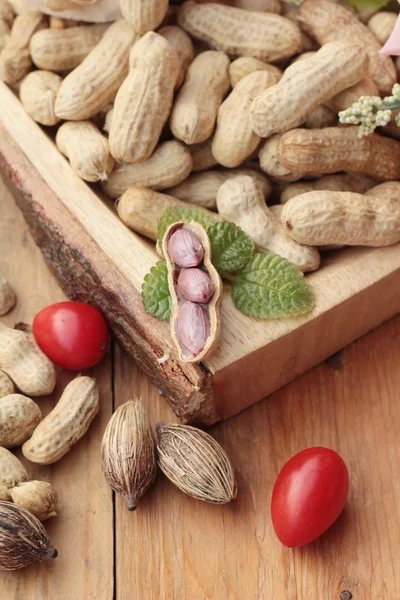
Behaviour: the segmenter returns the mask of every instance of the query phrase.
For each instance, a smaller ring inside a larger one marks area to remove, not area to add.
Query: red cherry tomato
[[[273,490],[271,508],[273,526],[280,541],[287,547],[293,547],[302,546],[314,540],[324,533],[335,521],[342,511],[347,501],[349,489],[349,477],[347,468],[341,457],[333,450],[321,447],[315,447],[301,451],[290,459],[284,466],[278,476]]]
[[[38,345],[51,361],[58,365],[71,370],[81,370],[91,367],[100,361],[107,351],[109,343],[109,334],[108,327],[104,318],[98,310],[87,304],[79,302],[66,302],[51,304],[37,313],[33,321],[33,334]]]

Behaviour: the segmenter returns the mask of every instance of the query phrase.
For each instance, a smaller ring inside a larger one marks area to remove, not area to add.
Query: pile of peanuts
[[[32,118],[42,125],[57,126],[56,143],[77,174],[87,182],[101,181],[105,194],[118,200],[117,212],[127,226],[155,241],[158,220],[166,208],[194,204],[240,226],[255,242],[260,250],[276,252],[305,272],[319,268],[321,250],[357,245],[383,246],[400,242],[400,130],[395,124],[366,137],[359,137],[357,126],[339,126],[337,114],[363,96],[387,96],[398,79],[395,61],[378,53],[392,31],[397,16],[394,12],[356,11],[344,0],[304,0],[300,7],[278,0],[236,0],[228,4],[188,1],[177,7],[169,7],[168,0],[119,0],[123,18],[111,24],[85,24],[60,19],[63,8],[71,7],[71,0],[56,0],[60,17],[48,17],[38,12],[24,12],[14,18],[13,0],[0,0],[0,78],[18,90],[21,103]]]
[[[52,464],[62,458],[86,432],[99,410],[100,405],[98,388],[95,379],[87,376],[78,376],[67,385],[53,410],[44,417],[38,404],[32,399],[48,395],[54,391],[56,383],[56,370],[54,365],[37,345],[31,332],[14,329],[0,323],[0,501],[9,501],[28,510],[41,521],[57,515],[55,510],[59,497],[49,482],[30,480],[23,464],[8,449],[14,449],[21,446],[24,457],[33,463],[44,465]],[[16,294],[7,280],[0,276],[0,317],[13,309],[16,303]]]

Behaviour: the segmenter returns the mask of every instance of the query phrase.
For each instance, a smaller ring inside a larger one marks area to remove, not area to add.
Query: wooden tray
[[[55,147],[53,140],[27,115],[13,92],[0,81],[0,167],[30,227],[35,240],[69,298],[88,301],[103,311],[119,341],[151,377],[182,421],[209,424],[232,416],[285,384],[398,312],[400,308],[400,245],[378,249],[348,249],[326,256],[321,269],[308,276],[316,294],[316,308],[309,316],[278,321],[251,320],[235,309],[226,288],[222,305],[223,333],[220,347],[211,358],[198,365],[186,365],[178,362],[166,324],[144,313],[140,295],[143,278],[158,258],[151,244],[125,227],[118,217],[111,202],[104,199],[95,187],[90,187],[77,176]]]

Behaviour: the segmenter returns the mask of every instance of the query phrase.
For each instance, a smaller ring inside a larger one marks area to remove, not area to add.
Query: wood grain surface
[[[237,470],[239,487],[238,500],[225,507],[210,506],[186,497],[160,476],[135,513],[128,513],[117,498],[114,521],[112,497],[101,473],[99,450],[101,438],[114,403],[116,407],[130,398],[142,396],[153,422],[176,420],[172,412],[146,377],[138,371],[132,360],[115,346],[107,359],[93,371],[101,388],[102,410],[86,436],[62,460],[48,468],[27,464],[31,476],[52,481],[60,496],[59,516],[44,524],[60,553],[56,560],[18,572],[0,574],[0,600],[272,600],[340,600],[340,593],[348,589],[356,600],[400,600],[400,573],[397,567],[400,557],[400,424],[398,402],[400,383],[400,320],[399,316],[345,349],[345,351],[239,415],[212,428],[211,432],[225,446]],[[272,486],[279,469],[292,454],[311,445],[323,445],[339,450],[350,470],[351,492],[348,505],[337,523],[320,540],[302,549],[286,550],[279,544],[272,530],[269,509]],[[0,183],[0,270],[16,287],[19,304],[2,323],[30,322],[34,313],[48,303],[63,299],[6,188]],[[39,401],[46,413],[71,375],[60,371],[56,395]]]

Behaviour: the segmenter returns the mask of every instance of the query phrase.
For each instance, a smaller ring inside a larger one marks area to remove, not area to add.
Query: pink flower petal
[[[381,55],[387,55],[396,56],[400,55],[400,14],[396,23],[396,24],[390,37],[386,43],[383,47],[380,52]]]

